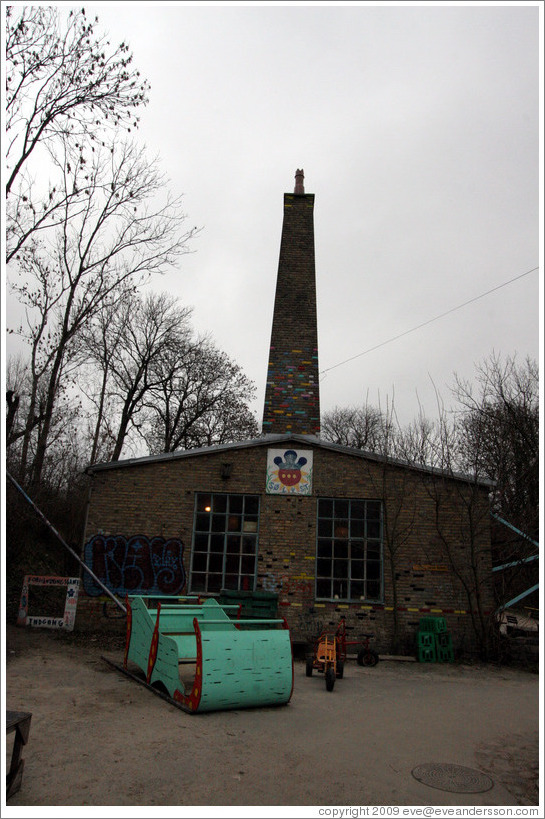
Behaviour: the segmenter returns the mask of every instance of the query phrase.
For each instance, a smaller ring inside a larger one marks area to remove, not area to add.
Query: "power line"
[[[522,278],[539,269],[539,267],[535,267],[479,295],[424,322],[382,342],[364,351],[344,360],[321,371],[319,375],[323,375],[332,370],[382,347],[432,323],[500,289]]]

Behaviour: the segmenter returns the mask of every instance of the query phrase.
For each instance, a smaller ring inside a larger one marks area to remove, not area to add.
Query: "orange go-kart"
[[[313,655],[307,658],[306,663],[306,676],[312,676],[313,670],[324,673],[327,690],[332,692],[336,678],[342,678],[344,670],[344,659],[341,642],[340,643],[338,632],[332,632],[324,631],[316,641],[314,646]]]

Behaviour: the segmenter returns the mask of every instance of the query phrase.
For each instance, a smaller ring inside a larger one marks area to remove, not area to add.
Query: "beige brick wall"
[[[257,588],[278,592],[280,613],[288,619],[294,640],[309,640],[330,623],[336,625],[343,615],[354,640],[363,632],[375,633],[374,645],[383,653],[389,653],[397,620],[398,651],[412,652],[420,617],[430,614],[445,616],[457,650],[470,652],[475,649],[474,611],[489,612],[493,609],[488,498],[486,491],[455,480],[442,480],[418,471],[384,464],[314,446],[313,496],[265,495],[265,481],[268,446],[263,445],[96,472],[93,476],[85,540],[98,533],[174,537],[183,540],[185,568],[189,571],[195,492],[260,493],[261,497]],[[317,497],[345,497],[383,500],[384,514],[384,596],[379,604],[363,601],[348,605],[314,601],[314,585]],[[231,478],[221,479],[221,463],[233,464]],[[480,582],[476,584],[471,567],[476,564]],[[467,589],[477,589],[478,595],[468,596]],[[467,525],[471,517],[473,530]]]

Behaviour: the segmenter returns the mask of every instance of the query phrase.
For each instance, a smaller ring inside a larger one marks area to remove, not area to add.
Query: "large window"
[[[380,600],[382,593],[382,510],[381,501],[340,499],[318,499],[316,580],[316,595],[317,599],[362,600]]]
[[[259,514],[259,496],[244,495],[196,493],[190,587],[191,592],[216,593],[222,589],[241,590],[255,590]]]

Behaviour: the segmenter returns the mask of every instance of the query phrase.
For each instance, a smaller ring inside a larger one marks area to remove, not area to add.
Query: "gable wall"
[[[457,648],[472,651],[474,640],[472,621],[475,599],[471,604],[460,580],[474,586],[470,575],[471,553],[478,558],[482,580],[479,586],[481,611],[489,612],[493,609],[488,500],[484,489],[477,490],[477,499],[472,505],[475,528],[473,535],[466,528],[468,486],[458,481],[442,481],[412,470],[389,466],[315,447],[312,496],[265,495],[267,445],[181,458],[159,463],[99,471],[93,475],[86,533],[86,543],[99,533],[182,541],[184,570],[189,574],[195,491],[261,494],[257,588],[279,594],[279,613],[288,619],[294,640],[309,641],[323,628],[345,616],[353,640],[364,632],[375,633],[374,643],[380,652],[389,653],[395,631],[399,640],[397,651],[414,652],[414,641],[420,617],[428,615],[445,616]],[[384,560],[384,596],[379,606],[362,601],[351,605],[314,601],[317,497],[339,497],[383,500],[385,513]],[[225,481],[219,471],[223,462],[232,463],[232,475]],[[437,509],[440,531],[436,524]]]

